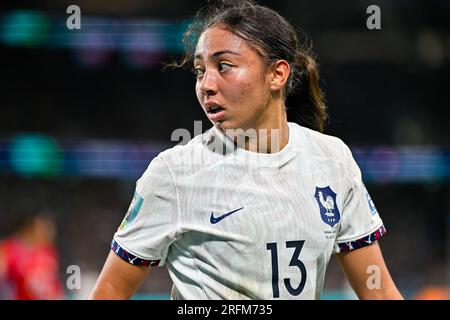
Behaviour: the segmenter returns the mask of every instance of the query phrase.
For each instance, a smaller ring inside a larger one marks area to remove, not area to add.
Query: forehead
[[[216,26],[209,28],[203,32],[196,46],[195,55],[202,57],[207,57],[218,51],[232,51],[237,53],[242,54],[246,53],[251,50],[250,48],[242,38],[225,29]]]

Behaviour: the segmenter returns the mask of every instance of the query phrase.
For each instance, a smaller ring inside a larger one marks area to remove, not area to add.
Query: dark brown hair
[[[298,94],[298,103],[295,109],[295,121],[304,126],[323,132],[327,116],[324,95],[319,83],[320,77],[317,63],[313,57],[310,47],[299,42],[297,33],[290,23],[283,17],[272,9],[258,5],[252,1],[228,0],[209,1],[207,5],[198,11],[193,22],[184,34],[185,55],[181,63],[177,65],[181,67],[192,63],[196,45],[201,34],[207,29],[213,26],[219,25],[243,39],[258,52],[268,65],[276,60],[286,60],[291,68],[291,73],[286,86],[285,97],[291,95],[295,92]]]

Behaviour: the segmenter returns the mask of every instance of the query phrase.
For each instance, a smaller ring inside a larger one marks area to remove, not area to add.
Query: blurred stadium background
[[[171,140],[171,133],[178,128],[194,129],[193,120],[201,120],[205,131],[210,125],[199,106],[194,93],[195,78],[189,71],[173,70],[162,71],[165,62],[170,62],[182,54],[181,36],[195,11],[203,2],[188,0],[77,1],[59,0],[1,2],[0,41],[1,58],[0,87],[0,239],[9,236],[17,206],[38,208],[51,214],[57,226],[56,245],[60,259],[60,279],[64,286],[66,299],[85,299],[106,258],[112,236],[124,216],[132,197],[136,180],[157,153],[177,143]],[[449,120],[450,2],[446,0],[338,1],[259,1],[277,10],[311,38],[320,63],[331,119],[326,132],[340,137],[350,146],[363,173],[363,177],[389,233],[380,241],[386,261],[399,288],[407,299],[444,298],[449,284],[450,228],[450,129]],[[134,299],[169,299],[171,282],[165,268],[156,268]],[[355,299],[353,293],[332,257],[326,279],[323,299]],[[366,27],[366,7],[376,3],[381,9],[381,30],[370,31]],[[69,290],[66,285],[68,265],[77,265],[81,268],[82,284],[81,290]],[[75,3],[81,8],[81,30],[68,30],[66,8]],[[287,104],[295,104],[295,96]]]

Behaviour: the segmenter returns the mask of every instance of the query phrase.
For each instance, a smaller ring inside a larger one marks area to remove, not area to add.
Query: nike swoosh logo
[[[213,212],[211,214],[210,220],[211,224],[215,224],[219,222],[225,218],[229,216],[238,211],[242,210],[245,207],[240,207],[242,208],[236,209],[234,210],[222,215],[218,217],[214,217]]]

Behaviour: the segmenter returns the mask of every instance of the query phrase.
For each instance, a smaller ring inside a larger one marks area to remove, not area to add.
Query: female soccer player
[[[166,265],[173,282],[172,299],[319,299],[322,291],[326,268],[331,255],[335,254],[351,285],[360,299],[402,299],[388,272],[376,240],[386,232],[383,223],[363,183],[360,171],[348,147],[338,138],[322,134],[326,113],[316,64],[308,51],[303,49],[292,26],[275,11],[248,1],[227,1],[219,6],[201,10],[185,37],[188,44],[184,64],[193,63],[197,79],[195,90],[200,104],[214,127],[193,139],[186,145],[169,149],[159,154],[138,181],[132,203],[112,242],[112,249],[90,297],[94,299],[126,299],[131,297],[154,266]],[[297,86],[301,102],[298,106],[302,125],[287,121],[285,99]]]

